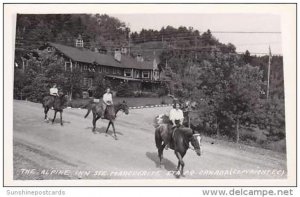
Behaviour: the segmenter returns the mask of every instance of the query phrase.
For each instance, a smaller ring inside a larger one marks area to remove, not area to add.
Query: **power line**
[[[219,34],[223,33],[221,34],[225,33],[224,34],[228,33],[237,34],[281,34],[281,32],[277,32],[273,31],[274,32],[270,31],[271,32],[265,31],[267,32],[259,31],[211,31],[211,33],[221,33]]]
[[[172,51],[170,50],[177,51],[187,51],[201,53],[214,53],[231,54],[237,54],[242,55],[246,53],[244,52],[236,51],[236,52],[218,51],[212,51],[209,49],[214,49],[212,48],[205,47],[199,48],[201,47],[196,48],[192,47],[193,48],[181,48],[177,47],[173,48],[161,48],[156,47],[156,48],[141,49],[137,48],[138,49],[132,49],[131,47],[132,52],[137,52],[135,51],[141,52],[145,52],[162,51]],[[256,52],[249,52],[253,55],[268,55],[268,53]],[[274,54],[272,55],[278,56],[282,56],[282,54]],[[105,50],[108,52],[114,52],[114,50]],[[208,49],[208,50],[204,50],[204,49]]]

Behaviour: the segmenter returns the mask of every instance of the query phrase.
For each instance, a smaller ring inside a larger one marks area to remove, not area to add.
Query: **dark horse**
[[[176,175],[177,177],[184,176],[183,171],[185,163],[184,164],[183,158],[189,148],[189,144],[191,141],[191,143],[194,148],[194,149],[198,156],[202,155],[201,154],[201,138],[199,133],[195,133],[192,129],[179,127],[180,128],[177,128],[172,132],[171,128],[170,130],[170,125],[166,124],[163,124],[156,128],[155,133],[155,138],[156,146],[158,150],[158,154],[160,161],[160,166],[161,164],[163,153],[163,151],[166,145],[165,141],[169,141],[169,145],[171,149],[173,149],[175,154],[178,159],[178,163]],[[181,165],[181,170],[180,168]]]
[[[88,106],[88,110],[86,115],[83,117],[86,118],[89,114],[91,110],[93,113],[93,119],[92,124],[93,122],[93,132],[96,133],[95,131],[96,127],[96,121],[101,117],[102,113],[104,113],[104,116],[105,119],[109,120],[109,123],[107,127],[106,132],[107,133],[110,126],[111,125],[112,125],[115,139],[117,140],[117,138],[115,130],[114,122],[116,118],[116,116],[119,111],[123,111],[126,115],[129,113],[129,108],[127,105],[125,101],[121,102],[123,103],[119,103],[114,105],[107,106],[106,111],[104,112],[103,111],[102,105],[100,102],[99,104],[93,103]]]
[[[44,110],[45,116],[44,120],[48,121],[47,112],[48,114],[49,108],[50,110],[53,106],[54,113],[54,117],[52,121],[53,124],[56,117],[57,112],[60,112],[60,118],[61,126],[63,126],[62,117],[63,110],[65,107],[66,101],[67,103],[67,98],[64,94],[60,93],[59,96],[56,97],[52,96],[46,96],[43,98],[43,102],[42,102]]]

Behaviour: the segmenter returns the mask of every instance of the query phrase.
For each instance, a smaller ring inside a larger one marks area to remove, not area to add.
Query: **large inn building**
[[[104,74],[105,78],[111,81],[112,86],[115,87],[119,84],[125,82],[132,86],[134,90],[143,91],[155,91],[163,82],[161,79],[161,74],[158,68],[158,59],[154,54],[151,60],[146,60],[141,56],[139,55],[134,58],[125,54],[123,49],[117,49],[111,54],[92,51],[83,47],[83,41],[80,37],[76,39],[75,47],[68,46],[56,43],[52,43],[50,42],[46,44],[40,49],[44,52],[56,54],[63,57],[65,70],[71,72],[76,68],[79,68],[83,75],[83,91],[89,91],[94,89],[93,78],[90,73],[95,73]]]

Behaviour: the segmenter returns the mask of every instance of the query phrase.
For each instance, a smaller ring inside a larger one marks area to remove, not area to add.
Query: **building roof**
[[[59,44],[55,43],[47,43],[51,46],[55,48],[69,58],[75,61],[84,63],[88,63],[92,64],[95,63],[101,65],[114,67],[123,68],[131,68],[145,70],[152,70],[153,68],[153,62],[149,61],[140,62],[136,61],[136,59],[123,55],[122,54],[121,60],[119,63],[112,55],[97,53],[84,48],[77,48]]]

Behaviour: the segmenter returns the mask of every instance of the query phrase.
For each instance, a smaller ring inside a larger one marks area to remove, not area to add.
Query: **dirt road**
[[[153,118],[157,115],[168,111],[169,107],[155,108],[131,109],[128,115],[120,113],[117,118],[116,129],[119,140],[114,140],[111,128],[108,136],[104,134],[108,122],[100,119],[97,123],[98,134],[92,134],[91,113],[87,120],[83,118],[87,110],[82,109],[65,109],[63,114],[64,126],[60,126],[58,118],[54,124],[43,122],[43,105],[24,101],[14,101],[14,132],[13,136],[14,144],[14,179],[131,179],[167,179],[174,178],[173,174],[177,165],[177,160],[172,150],[164,151],[163,165],[160,169],[154,139],[154,129],[152,125]],[[184,159],[185,163],[185,179],[191,179],[204,178],[208,179],[215,178],[228,179],[243,178],[277,179],[286,178],[286,155],[281,153],[252,147],[231,145],[220,143],[211,144],[212,139],[203,137],[203,155],[199,157],[192,150],[188,150],[187,154]],[[49,117],[53,118],[53,111],[49,112]]]

